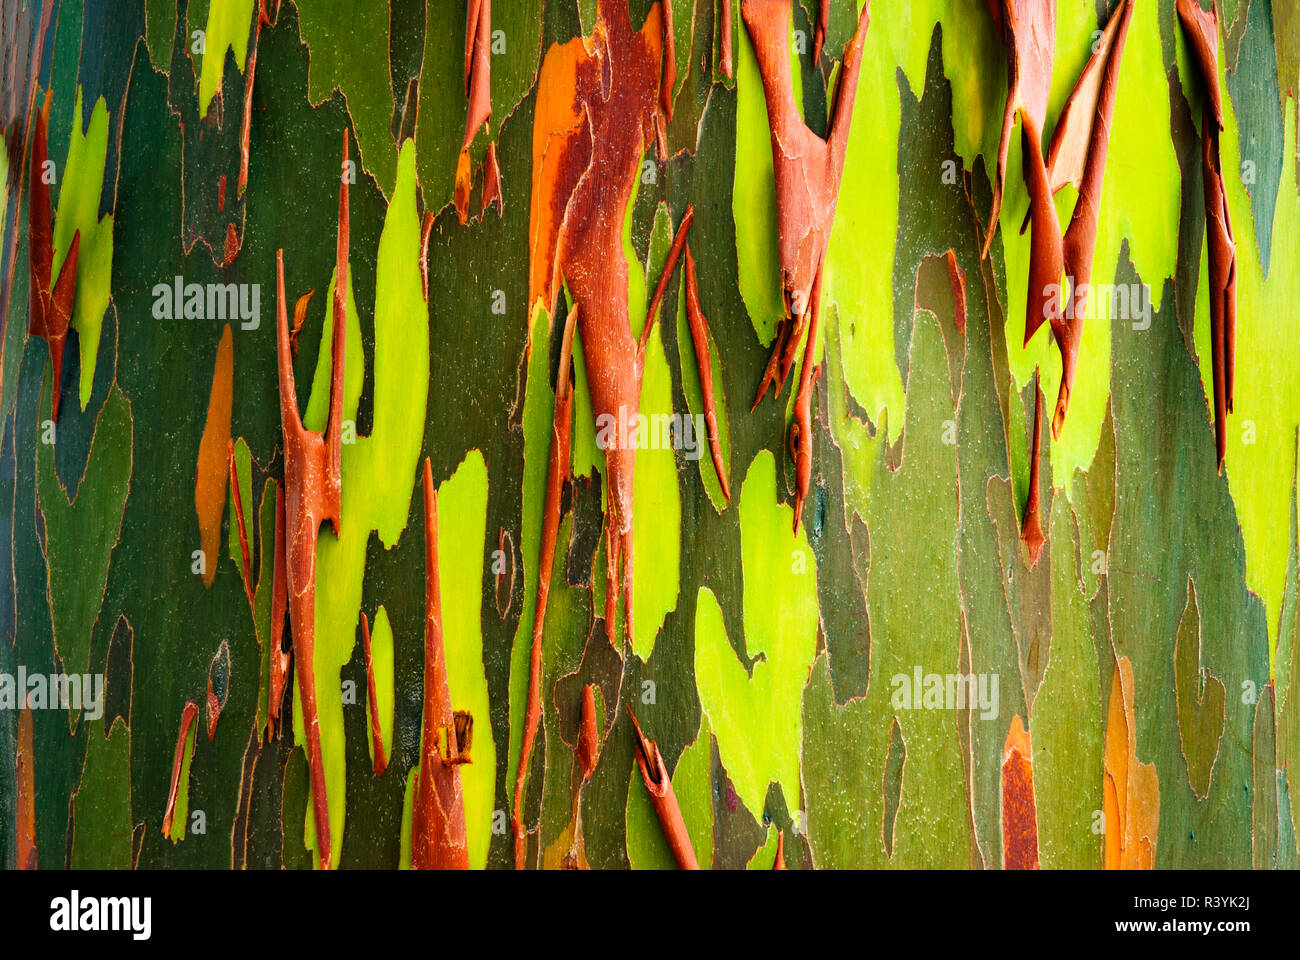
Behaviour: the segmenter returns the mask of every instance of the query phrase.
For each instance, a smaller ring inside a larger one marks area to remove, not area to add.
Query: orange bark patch
[[[1002,809],[1003,863],[1004,869],[1038,869],[1040,865],[1033,780],[1031,739],[1017,714],[1013,719],[1005,744],[1002,765]]]
[[[206,421],[198,452],[195,491],[195,505],[200,535],[200,543],[205,562],[202,576],[205,587],[211,587],[215,577],[220,547],[222,515],[226,505],[226,487],[229,471],[227,454],[230,443],[233,393],[233,345],[231,328],[228,323],[224,329],[217,350]]]
[[[1159,821],[1159,786],[1155,764],[1139,762],[1136,753],[1136,727],[1134,681],[1131,661],[1124,656],[1116,662],[1109,703],[1104,754],[1103,806],[1105,826],[1105,868],[1110,869],[1153,869]]]
[[[19,713],[16,759],[16,788],[17,868],[24,870],[35,870],[38,865],[35,822],[35,794],[34,769],[33,727],[31,710],[26,709],[25,702]]]

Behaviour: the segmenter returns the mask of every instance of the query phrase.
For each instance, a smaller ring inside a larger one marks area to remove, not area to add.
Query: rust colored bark
[[[361,624],[363,640],[363,650],[367,679],[368,709],[372,739],[373,771],[376,776],[382,775],[386,769],[388,760],[385,746],[383,742],[377,698],[377,692],[372,653],[370,628],[367,616],[363,611],[361,615]]]
[[[479,130],[487,124],[492,112],[490,72],[491,50],[491,0],[470,0],[467,10],[464,75],[468,105],[465,132],[457,166],[454,199],[459,222],[463,225],[467,223],[472,179],[470,148]],[[499,168],[495,161],[495,153],[490,151],[489,160],[485,167],[484,197],[482,207],[485,212],[493,197],[501,210],[501,189]]]
[[[753,405],[758,405],[773,381],[780,396],[806,325],[808,333],[794,419],[787,442],[796,466],[795,530],[809,491],[811,474],[811,389],[816,377],[811,365],[815,354],[821,275],[836,208],[861,64],[862,49],[869,22],[869,2],[862,9],[854,36],[846,48],[827,140],[821,138],[804,124],[796,103],[787,44],[792,0],[742,0],[741,12],[757,57],[770,124],[777,200],[779,266],[787,315],[781,326]]]
[[[950,282],[954,300],[954,325],[958,332],[964,335],[966,331],[967,312],[967,300],[965,278],[965,273],[959,265],[956,258],[954,250],[950,248],[947,252],[946,259]]]
[[[1219,139],[1223,124],[1222,96],[1218,76],[1218,7],[1206,12],[1193,0],[1177,0],[1177,10],[1207,91],[1202,124],[1202,163],[1209,287],[1216,452],[1218,467],[1221,472],[1226,452],[1226,418],[1233,408],[1236,326],[1236,249],[1222,171]]]
[[[226,485],[229,471],[225,459],[230,439],[233,392],[233,344],[230,324],[223,330],[216,354],[206,417],[197,455],[195,483],[195,507],[205,565],[202,577],[205,588],[211,587],[216,575],[220,551],[222,519],[226,509]]]
[[[1062,377],[1052,421],[1052,436],[1060,438],[1073,385],[1084,323],[1089,309],[1088,299],[1107,155],[1120,66],[1132,9],[1128,0],[1118,5],[1103,35],[1101,46],[1089,61],[1071,97],[1053,139],[1050,157],[1054,161],[1048,185],[1053,192],[1069,181],[1080,189],[1070,224],[1063,238],[1063,264],[1070,286],[1071,307],[1064,316],[1053,320],[1053,333],[1062,357]],[[1073,131],[1082,126],[1087,132],[1085,153],[1079,154],[1081,135]]]
[[[287,681],[292,652],[283,650],[283,637],[287,603],[286,521],[283,487],[277,482],[275,488],[275,538],[274,542],[270,631],[268,641],[269,670],[268,739],[274,736],[276,723],[279,720],[284,688]]]
[[[721,72],[729,79],[734,78],[734,64],[731,5],[731,0],[719,0],[719,8],[720,24],[719,28],[720,66]]]
[[[21,870],[37,870],[38,860],[35,820],[35,794],[33,728],[32,714],[26,705],[26,695],[24,691],[18,718],[18,731],[16,753],[16,832],[17,868]]]
[[[1013,719],[1005,744],[1002,765],[1002,809],[1003,869],[1035,870],[1040,868],[1030,735],[1017,714]]]
[[[53,255],[53,237],[50,189],[45,168],[47,159],[48,121],[52,94],[47,91],[42,108],[36,115],[30,167],[29,228],[30,315],[28,333],[46,341],[49,348],[53,375],[51,417],[57,424],[61,389],[63,358],[76,290],[80,232],[76,231],[57,279],[52,285]]]
[[[540,302],[554,315],[557,294],[564,281],[581,311],[580,328],[595,416],[621,423],[636,419],[639,409],[644,353],[631,332],[628,310],[628,268],[622,245],[623,220],[639,173],[642,155],[655,138],[661,77],[662,4],[653,4],[640,31],[633,31],[626,3],[599,0],[597,21],[590,37],[574,39],[547,51],[539,78],[533,142],[533,183],[530,216],[530,311]],[[608,489],[606,629],[612,643],[621,566],[627,637],[633,636],[633,501],[635,448],[616,436],[605,450]],[[640,342],[644,343],[655,317],[652,309]],[[672,273],[672,258],[664,272]]]
[[[539,557],[538,585],[530,657],[529,687],[525,715],[525,724],[516,778],[512,817],[515,840],[515,868],[523,870],[527,849],[527,833],[523,821],[523,803],[532,748],[541,720],[540,690],[545,617],[560,519],[562,488],[569,476],[572,411],[571,351],[578,310],[576,305],[566,319],[557,378]]]
[[[250,154],[250,145],[253,93],[260,33],[263,26],[270,26],[273,22],[267,10],[266,0],[258,0],[258,8],[255,20],[254,33],[249,49],[244,95],[240,137],[240,166],[237,189],[237,195],[242,197],[247,185]],[[276,0],[277,17],[279,4]]]
[[[661,0],[662,16],[662,69],[660,85],[660,108],[665,125],[672,121],[677,77],[676,58],[672,0]]]
[[[578,741],[576,750],[584,782],[590,780],[595,770],[599,757],[599,732],[597,726],[596,706],[594,696],[595,684],[588,683],[583,689],[580,711],[580,721]]]
[[[1046,537],[1041,521],[1040,469],[1042,434],[1042,391],[1039,384],[1039,372],[1035,372],[1035,398],[1030,467],[1029,489],[1021,526],[1021,539],[1027,547],[1030,567],[1035,567],[1040,558]]]
[[[306,430],[299,414],[289,350],[284,287],[283,251],[277,252],[277,344],[282,431],[284,438],[285,512],[287,528],[286,549],[290,619],[302,707],[320,866],[328,870],[331,858],[329,814],[319,728],[314,661],[316,544],[321,523],[329,520],[337,536],[341,528],[340,507],[341,489],[340,452],[346,328],[345,302],[348,276],[349,220],[348,183],[341,176],[331,352],[330,412],[325,435]],[[342,162],[345,168],[348,160],[348,139],[344,131]]]
[[[1159,784],[1155,763],[1142,763],[1136,756],[1135,682],[1131,663],[1126,656],[1115,661],[1107,717],[1104,750],[1103,807],[1105,831],[1104,865],[1106,869],[1153,869],[1159,825]]]
[[[818,9],[817,20],[814,31],[814,39],[813,60],[814,66],[820,62],[822,52],[828,28],[830,0],[820,0]]]
[[[424,299],[428,301],[428,248],[435,217],[433,210],[428,210],[425,214],[421,234],[421,267],[422,287]]]
[[[723,460],[717,419],[707,321],[699,301],[695,262],[687,243],[685,250],[686,312],[698,366],[712,458],[724,498],[730,500],[728,475]]]
[[[776,855],[772,869],[775,871],[783,871],[787,869],[784,854],[784,835],[783,831],[778,831],[778,842]]]
[[[437,507],[430,462],[426,457],[423,470],[426,569],[425,578],[425,650],[421,758],[413,805],[411,864],[414,869],[468,869],[466,830],[459,766],[468,762],[471,727],[468,714],[453,713],[448,685],[443,640],[437,548]]]
[[[180,776],[184,759],[185,745],[190,729],[198,714],[198,706],[191,701],[187,701],[182,712],[180,728],[174,754],[173,767],[170,782],[169,795],[164,814],[161,833],[169,838],[172,830]]]
[[[654,809],[664,831],[667,842],[680,868],[686,870],[698,870],[699,866],[665,765],[657,744],[645,737],[630,706],[625,706],[634,728],[637,764]]]

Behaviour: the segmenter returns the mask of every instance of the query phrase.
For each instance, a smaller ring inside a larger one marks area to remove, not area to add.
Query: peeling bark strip
[[[1002,807],[1003,869],[1035,870],[1040,868],[1032,763],[1032,755],[1030,735],[1023,726],[1020,716],[1016,715],[1013,719],[1005,744],[1002,763]]]
[[[595,683],[588,683],[583,689],[580,711],[580,723],[578,741],[576,750],[584,782],[590,780],[595,770],[599,757],[599,732],[597,726],[596,708],[594,696]]]
[[[566,319],[557,378],[539,557],[538,585],[530,657],[529,685],[525,714],[525,724],[517,771],[512,815],[515,840],[515,868],[523,870],[527,849],[527,833],[523,821],[522,811],[531,751],[541,720],[540,690],[545,618],[560,518],[562,488],[569,476],[572,412],[572,381],[571,364],[572,342],[578,311],[576,304]]]
[[[783,871],[787,869],[784,854],[784,835],[783,831],[778,831],[778,837],[777,850],[772,869],[775,871]]]
[[[788,47],[792,0],[742,0],[741,13],[755,48],[770,125],[776,192],[779,260],[787,318],[781,323],[771,357],[751,409],[756,407],[774,381],[779,398],[806,325],[809,330],[788,444],[797,469],[794,526],[797,532],[811,481],[811,398],[821,280],[843,170],[866,30],[869,24],[869,2],[863,6],[854,36],[845,49],[828,136],[825,141],[804,124],[795,99]]]
[[[686,312],[698,365],[703,402],[712,458],[724,498],[730,502],[729,482],[722,455],[713,386],[713,377],[707,320],[703,313],[699,300],[695,262],[687,243],[685,250]]]
[[[734,79],[734,63],[732,25],[731,0],[718,0],[720,22],[719,27],[719,42],[720,68],[723,75],[729,79]]]
[[[1062,377],[1052,422],[1053,437],[1060,438],[1074,381],[1083,327],[1089,306],[1088,299],[1102,193],[1119,71],[1132,11],[1131,1],[1123,0],[1116,8],[1098,47],[1084,69],[1058,123],[1049,153],[1049,188],[1053,194],[1068,182],[1079,189],[1070,224],[1063,238],[1063,265],[1069,282],[1072,307],[1063,318],[1059,313],[1052,315],[1053,333],[1062,357]]]
[[[171,836],[176,803],[178,795],[179,780],[183,765],[186,741],[191,727],[198,714],[198,706],[192,701],[187,701],[183,709],[178,737],[174,753],[173,767],[170,782],[169,794],[163,819],[161,832],[166,838]]]
[[[222,518],[226,508],[226,484],[230,471],[225,461],[230,446],[233,397],[233,345],[231,327],[226,324],[217,349],[205,424],[198,451],[195,486],[195,505],[205,566],[202,577],[205,588],[210,588],[215,578],[220,552]]]
[[[267,9],[267,0],[258,0],[258,7],[254,22],[253,38],[249,46],[244,95],[240,137],[240,165],[237,189],[237,196],[242,197],[247,185],[250,154],[250,144],[253,94],[260,34],[263,26],[271,26],[275,23]],[[274,0],[276,19],[278,19],[279,0]]]
[[[1029,553],[1029,568],[1037,567],[1046,537],[1041,521],[1041,479],[1040,469],[1042,434],[1042,392],[1040,384],[1040,372],[1035,370],[1035,398],[1030,467],[1029,488],[1021,526],[1021,538]]]
[[[233,440],[227,437],[227,466],[242,563],[241,572],[246,595],[252,613],[256,618],[255,597],[252,579],[251,560],[241,492],[237,472]]]
[[[26,707],[26,691],[21,694],[23,702],[19,712],[16,754],[16,832],[17,868],[21,870],[35,870],[38,865],[35,819],[35,786],[32,712]]]
[[[1153,869],[1158,835],[1160,796],[1155,763],[1141,763],[1136,754],[1135,690],[1132,665],[1128,657],[1121,657],[1115,664],[1109,700],[1104,750],[1103,810],[1105,830],[1105,869]]]
[[[36,115],[30,167],[29,228],[30,315],[28,333],[47,341],[53,373],[51,419],[57,423],[61,390],[63,358],[76,290],[80,230],[75,232],[57,280],[51,285],[53,266],[53,244],[51,194],[46,171],[49,111],[51,104],[51,92],[47,90],[42,108]]]
[[[622,245],[624,218],[646,148],[655,140],[661,79],[662,3],[653,4],[639,33],[632,30],[627,3],[601,0],[591,37],[577,37],[547,51],[539,76],[534,125],[530,241],[529,311],[540,301],[553,317],[561,283],[566,283],[580,312],[580,328],[595,416],[635,418],[639,411],[645,344],[655,320],[655,306],[648,312],[640,343],[632,336],[628,310],[628,267]],[[606,631],[614,644],[620,563],[622,568],[626,637],[633,637],[633,502],[635,449],[616,440],[604,450],[608,485]],[[671,275],[675,261],[671,253],[663,274]],[[672,249],[679,250],[684,237],[684,224]]]
[[[454,197],[459,222],[463,225],[467,223],[472,180],[470,148],[479,130],[486,126],[492,113],[490,73],[491,49],[491,0],[468,0],[465,47],[465,82],[468,107],[465,132],[457,166]],[[481,214],[494,201],[497,205],[499,214],[502,210],[500,174],[493,144],[490,148],[485,166],[485,179]]]
[[[665,837],[680,868],[686,870],[698,870],[699,866],[664,762],[656,742],[645,737],[630,706],[624,704],[633,725],[636,749],[636,761],[652,805],[664,831]]]
[[[372,738],[373,771],[376,776],[382,775],[387,767],[387,755],[383,741],[377,697],[377,692],[372,653],[370,628],[367,615],[361,612],[361,623],[363,642],[363,649],[367,680],[368,708]]]
[[[1202,132],[1202,165],[1209,286],[1216,450],[1218,465],[1221,472],[1226,453],[1226,417],[1233,409],[1236,325],[1236,249],[1222,172],[1219,138],[1223,125],[1222,97],[1218,74],[1218,6],[1206,12],[1193,0],[1177,0],[1177,11],[1207,90],[1207,102],[1203,109]]]
[[[470,762],[470,715],[452,712],[444,651],[438,573],[436,493],[433,486],[430,461],[426,457],[423,470],[426,569],[425,574],[425,649],[421,757],[413,804],[411,863],[413,869],[469,869],[464,809],[459,765]]]
[[[305,732],[320,868],[330,868],[330,828],[317,705],[314,654],[316,543],[321,523],[328,519],[337,535],[340,531],[340,449],[345,353],[349,231],[349,198],[347,178],[341,176],[331,351],[330,411],[325,435],[305,430],[299,413],[289,351],[282,249],[277,252],[277,344],[282,429],[284,440],[285,511],[287,526],[286,550],[290,617]],[[348,142],[346,129],[343,136],[342,167],[347,168]]]
[[[278,481],[275,486],[275,521],[274,564],[272,582],[271,615],[268,656],[269,662],[269,695],[267,735],[269,739],[274,736],[276,724],[280,716],[284,688],[287,681],[292,651],[283,650],[283,637],[287,603],[286,521],[283,487]]]

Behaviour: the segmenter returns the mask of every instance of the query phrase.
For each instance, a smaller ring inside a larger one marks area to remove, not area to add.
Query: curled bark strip
[[[1013,719],[1005,744],[1001,768],[1002,782],[1002,809],[1003,869],[1034,870],[1040,867],[1030,736],[1017,714]]]
[[[503,214],[503,202],[501,177],[495,141],[488,145],[485,161],[485,179],[480,212],[480,216],[486,213],[489,206],[495,206],[499,216]]]
[[[35,787],[32,713],[26,704],[26,694],[24,690],[18,718],[18,731],[16,753],[16,826],[17,868],[21,870],[35,870],[38,865],[38,858],[35,821]]]
[[[361,615],[361,623],[363,642],[363,651],[367,678],[368,708],[372,738],[373,771],[376,776],[383,775],[388,762],[381,729],[375,676],[372,653],[370,628],[367,616],[363,611]]]
[[[686,211],[679,225],[659,279],[657,283],[647,310],[646,319],[638,345],[639,354],[643,357],[653,326],[658,319],[662,299],[671,276],[685,244],[688,231],[693,221],[694,209],[691,205]]]
[[[583,689],[580,711],[579,735],[576,750],[584,782],[590,780],[595,771],[599,756],[599,732],[597,726],[596,707],[594,695],[595,683],[588,683]]]
[[[1040,373],[1035,371],[1035,399],[1030,466],[1029,489],[1021,524],[1021,539],[1028,551],[1030,568],[1035,567],[1040,558],[1045,540],[1045,533],[1041,521],[1040,470],[1042,434],[1042,392],[1039,381]]]
[[[1221,131],[1224,123],[1221,91],[1218,81],[1218,55],[1219,33],[1217,0],[1210,10],[1203,9],[1198,0],[1176,0],[1177,13],[1185,29],[1190,49],[1206,84],[1209,103],[1215,125]]]
[[[1139,762],[1136,753],[1135,689],[1132,665],[1127,656],[1116,660],[1111,686],[1104,747],[1103,808],[1105,831],[1105,869],[1150,869],[1154,868],[1155,848],[1158,837],[1160,796],[1156,764]]]
[[[515,784],[513,811],[516,869],[523,869],[527,848],[527,836],[522,813],[531,750],[541,721],[540,691],[545,617],[560,519],[562,489],[569,475],[572,413],[572,383],[571,364],[572,342],[578,311],[576,305],[566,318],[557,381],[539,557],[538,585],[530,657],[529,685],[525,714],[525,724]]]
[[[770,125],[777,202],[778,252],[787,317],[782,323],[754,402],[755,408],[775,380],[777,396],[781,394],[806,324],[808,331],[794,417],[787,442],[796,466],[796,496],[794,525],[797,531],[811,481],[811,392],[816,376],[812,368],[815,355],[821,276],[836,208],[853,111],[870,6],[863,4],[855,34],[845,49],[827,140],[822,139],[804,124],[795,99],[787,41],[791,12],[791,0],[742,0],[741,12],[757,56]]]
[[[255,22],[253,38],[249,48],[244,94],[240,139],[240,166],[237,190],[237,196],[242,197],[247,185],[250,153],[250,144],[253,92],[261,27],[273,24],[264,0],[258,0],[258,8]]]
[[[36,115],[30,167],[29,228],[30,315],[28,333],[46,341],[49,348],[53,375],[51,417],[57,424],[61,389],[63,358],[76,290],[80,230],[75,232],[57,280],[51,286],[53,266],[53,238],[50,189],[45,168],[47,158],[48,122],[52,93],[47,90],[41,110]]]
[[[468,762],[469,735],[472,729],[468,714],[452,712],[443,641],[437,546],[437,504],[428,457],[423,468],[426,567],[425,578],[425,650],[421,758],[413,805],[411,865],[415,869],[468,869],[466,830],[459,765]]]
[[[707,320],[700,305],[696,277],[695,262],[688,243],[685,248],[686,313],[699,369],[701,388],[712,458],[724,498],[730,501],[729,482],[722,455],[713,386],[713,377]]]
[[[297,341],[298,335],[305,320],[308,307],[315,292],[314,288],[297,298],[294,308],[292,324],[290,331],[290,342],[291,354],[296,358],[298,345]]]
[[[282,250],[277,253],[277,344],[282,431],[284,438],[285,512],[287,528],[286,549],[290,619],[307,744],[307,752],[319,858],[322,870],[331,867],[330,830],[316,692],[314,661],[316,543],[321,523],[329,520],[337,536],[340,530],[341,477],[340,450],[345,352],[349,233],[349,198],[347,178],[341,176],[331,351],[330,411],[325,435],[306,430],[299,414],[289,349]],[[343,168],[348,162],[348,142],[346,129],[343,136]]]
[[[422,287],[424,299],[428,301],[428,248],[435,217],[433,210],[428,210],[425,214],[421,234],[421,269]]]
[[[729,79],[734,79],[734,64],[731,9],[731,0],[718,0],[720,21],[719,30],[719,40],[720,68],[723,75]]]
[[[198,713],[198,706],[191,701],[187,701],[182,711],[180,728],[174,754],[173,767],[171,775],[169,793],[162,824],[162,834],[167,837],[171,835],[181,773],[184,759],[185,747],[190,729]]]
[[[277,481],[275,489],[275,520],[274,565],[272,578],[271,616],[268,651],[269,667],[268,739],[274,736],[276,723],[279,719],[284,688],[287,681],[292,652],[283,650],[283,637],[287,603],[286,522],[283,487]]]
[[[777,850],[772,869],[775,871],[783,871],[787,869],[784,854],[784,835],[783,831],[778,831],[778,837]]]
[[[663,35],[662,44],[662,69],[660,85],[660,109],[663,116],[663,126],[672,121],[675,89],[677,78],[677,74],[672,0],[661,0],[662,15],[661,22]]]
[[[1056,130],[1061,144],[1055,155],[1058,164],[1049,180],[1049,189],[1060,189],[1051,183],[1053,176],[1076,184],[1080,191],[1062,243],[1063,265],[1070,284],[1071,308],[1054,322],[1053,330],[1062,358],[1062,377],[1052,423],[1053,437],[1060,438],[1074,381],[1083,327],[1089,307],[1088,299],[1106,162],[1121,61],[1133,5],[1125,0],[1115,10],[1099,48],[1086,67]],[[1087,109],[1091,111],[1086,153],[1080,158],[1077,153],[1077,135],[1070,130],[1083,124]]]
[[[467,223],[472,179],[470,148],[479,130],[486,125],[492,112],[490,74],[491,46],[491,0],[470,0],[467,11],[465,50],[465,83],[468,106],[465,133],[457,165],[454,200],[459,222],[463,225]],[[495,197],[500,211],[501,190],[498,170],[494,156],[490,159],[484,189],[483,211],[488,207],[490,195]]]
[[[540,300],[553,316],[562,279],[581,310],[580,325],[595,417],[632,419],[639,413],[644,354],[631,331],[628,310],[628,268],[622,245],[624,217],[639,173],[642,156],[655,137],[661,76],[662,4],[652,5],[639,32],[632,30],[627,4],[601,0],[591,37],[576,38],[547,51],[539,77],[534,123],[530,240],[529,310]],[[634,446],[617,438],[605,449],[608,507],[606,530],[608,545],[606,626],[612,642],[615,628],[609,613],[617,608],[617,576],[622,567],[626,636],[632,637]],[[647,330],[654,321],[653,309],[646,322]]]
[[[1055,0],[989,0],[989,9],[1008,55],[1008,89],[1000,139],[991,213],[982,256],[987,258],[999,220],[1005,184],[1006,166],[1010,145],[1010,136],[1018,114],[1024,123],[1026,183],[1030,183],[1031,167],[1042,168],[1041,139],[1050,91],[1055,39]],[[1031,202],[1041,204],[1041,196],[1036,198],[1031,183]],[[1038,156],[1036,164],[1032,162],[1032,156]],[[1059,229],[1054,232],[1059,242]]]
[[[1236,326],[1236,249],[1222,172],[1219,138],[1223,125],[1222,98],[1218,74],[1218,8],[1206,12],[1193,0],[1178,0],[1177,9],[1208,94],[1202,121],[1202,164],[1209,285],[1216,450],[1218,466],[1221,471],[1226,452],[1226,418],[1233,408]]]
[[[239,544],[241,553],[242,575],[246,596],[255,615],[255,599],[252,576],[250,553],[241,492],[238,480],[233,439],[227,439],[227,463]]]
[[[230,440],[233,394],[233,343],[230,325],[226,324],[216,352],[206,418],[197,456],[195,486],[195,507],[200,535],[200,543],[205,561],[202,578],[205,588],[210,588],[215,578],[220,550],[222,520],[226,505],[226,485],[229,471],[224,460]]]
[[[698,870],[699,866],[665,765],[657,744],[645,737],[630,706],[625,706],[634,728],[637,764],[652,805],[664,831],[665,837],[679,867],[685,870]]]
[[[822,52],[828,28],[830,0],[820,0],[818,10],[817,20],[814,31],[814,39],[813,60],[814,66],[820,62]]]

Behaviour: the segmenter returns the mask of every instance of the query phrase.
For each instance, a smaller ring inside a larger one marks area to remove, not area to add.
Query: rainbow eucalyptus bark
[[[699,866],[661,753],[656,742],[645,737],[630,706],[625,706],[634,728],[637,765],[654,810],[663,830],[670,849],[679,867],[685,870],[698,870]]]
[[[730,500],[729,482],[722,455],[716,412],[708,325],[700,304],[696,276],[696,266],[688,244],[685,245],[686,312],[699,372],[702,396],[712,458],[724,498]]]
[[[170,837],[174,820],[175,809],[178,796],[179,782],[184,760],[185,746],[190,730],[198,714],[198,706],[192,701],[187,701],[182,712],[181,721],[173,759],[173,766],[170,781],[169,794],[164,814],[161,831],[164,836]]]
[[[367,679],[368,711],[372,741],[372,769],[376,776],[382,775],[387,766],[387,752],[383,741],[377,695],[377,686],[372,651],[370,627],[366,614],[361,612],[361,623],[363,642],[363,652]]]
[[[430,463],[426,457],[423,473],[426,566],[425,583],[426,614],[425,630],[424,696],[420,764],[413,802],[411,864],[414,869],[468,869],[468,855],[460,765],[470,762],[469,752],[472,730],[470,714],[453,712],[448,685],[442,627],[438,574],[436,494],[433,487]]]
[[[345,355],[349,233],[349,198],[347,177],[340,178],[339,215],[332,327],[329,421],[324,435],[306,430],[299,415],[289,345],[282,250],[277,253],[277,337],[281,420],[284,443],[285,510],[287,525],[286,551],[290,618],[302,709],[320,867],[329,869],[331,858],[330,826],[317,701],[314,658],[316,545],[321,524],[329,520],[337,536],[341,528],[340,510],[341,494],[340,446]],[[346,130],[343,139],[342,168],[348,168],[348,143]]]
[[[52,285],[53,255],[53,238],[50,185],[47,168],[48,123],[52,94],[47,90],[42,108],[36,114],[30,167],[29,232],[30,315],[28,334],[46,340],[50,353],[52,370],[51,419],[57,423],[61,390],[63,359],[76,290],[80,229],[75,232],[57,279]]]
[[[467,223],[472,180],[470,148],[479,130],[487,124],[492,112],[490,74],[491,52],[491,0],[470,0],[467,10],[464,75],[468,104],[466,126],[456,171],[454,200],[459,221],[462,225]],[[484,168],[485,174],[480,215],[494,202],[500,214],[502,207],[501,183],[494,142],[489,146]]]
[[[741,13],[755,49],[770,125],[776,192],[779,260],[786,315],[779,328],[777,339],[751,409],[756,408],[773,382],[779,398],[806,326],[808,335],[788,444],[796,466],[794,527],[797,532],[811,483],[811,399],[822,271],[835,213],[850,129],[870,4],[863,5],[854,36],[846,48],[827,140],[805,126],[796,102],[787,44],[792,0],[742,0]]]

